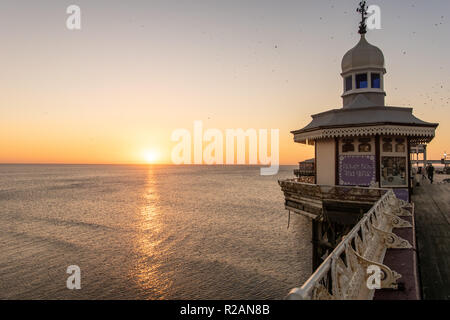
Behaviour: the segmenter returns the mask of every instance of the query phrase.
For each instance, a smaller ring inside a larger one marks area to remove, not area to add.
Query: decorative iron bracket
[[[397,273],[396,271],[392,270],[387,266],[383,264],[368,260],[361,256],[352,248],[350,248],[356,256],[359,263],[362,267],[363,266],[366,270],[369,266],[374,265],[379,267],[382,273],[381,282],[381,289],[398,289],[397,280],[401,278],[401,274]],[[367,281],[369,275],[365,274],[365,280]]]
[[[388,204],[390,205],[390,209],[391,213],[397,216],[412,216],[412,213],[406,208],[411,208],[414,206],[402,200],[397,198],[390,198]]]
[[[390,208],[390,213],[392,214],[400,217],[405,216],[412,216],[412,213],[408,210],[404,208],[395,206],[397,207]]]
[[[411,228],[413,227],[411,223],[399,217],[399,216],[386,213],[383,214],[388,218],[393,228]]]
[[[411,244],[406,240],[400,237],[393,233],[384,231],[379,229],[374,226],[373,225],[373,230],[375,230],[381,237],[387,249],[409,249],[413,248]]]

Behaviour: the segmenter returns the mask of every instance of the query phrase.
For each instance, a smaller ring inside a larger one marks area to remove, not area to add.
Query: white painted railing
[[[405,240],[392,233],[392,228],[399,228],[412,227],[408,221],[403,220],[400,216],[411,216],[410,212],[404,208],[409,204],[397,198],[391,189],[386,189],[384,194],[343,239],[306,282],[302,287],[293,289],[286,298],[290,300],[348,300],[354,300],[359,299],[372,300],[375,289],[368,289],[367,282],[368,275],[367,268],[372,265],[379,267],[382,273],[381,280],[381,288],[397,289],[397,280],[402,276],[382,263],[388,248],[411,248],[411,244]]]

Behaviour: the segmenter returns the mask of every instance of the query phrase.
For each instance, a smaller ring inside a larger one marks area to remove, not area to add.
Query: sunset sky
[[[93,1],[89,0],[51,1],[1,0],[0,7],[1,70],[0,77],[0,163],[144,163],[151,157],[159,163],[170,163],[171,148],[176,144],[169,139],[174,129],[185,128],[192,131],[194,120],[202,120],[205,129],[216,128],[224,131],[229,128],[280,129],[280,160],[282,164],[293,164],[313,156],[313,148],[294,143],[290,131],[301,128],[310,122],[310,115],[342,106],[342,80],[340,76],[340,65],[343,55],[359,41],[357,0],[283,1],[240,0],[152,1]],[[429,158],[440,159],[444,151],[450,152],[450,1],[400,1],[376,0],[367,3],[379,5],[382,11],[382,30],[370,31],[366,38],[383,50],[386,60],[386,105],[414,107],[414,114],[422,120],[441,123],[429,148]],[[66,8],[72,4],[80,5],[82,13],[82,30],[72,32],[66,28]]]

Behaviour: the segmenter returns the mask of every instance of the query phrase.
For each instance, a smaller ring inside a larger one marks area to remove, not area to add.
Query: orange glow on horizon
[[[311,120],[311,115],[342,107],[341,59],[359,40],[357,29],[359,17],[354,11],[355,3],[341,3],[333,9],[325,1],[293,1],[279,6],[276,1],[260,3],[256,11],[254,5],[246,2],[216,2],[207,4],[161,1],[140,2],[134,6],[117,5],[105,7],[102,1],[84,1],[82,8],[87,16],[96,17],[85,21],[81,31],[68,31],[59,6],[46,2],[22,7],[11,3],[3,7],[5,28],[0,28],[4,49],[0,53],[2,68],[0,99],[0,163],[133,164],[171,164],[172,132],[179,128],[191,130],[194,120],[202,120],[205,128],[230,129],[279,129],[279,160],[281,165],[294,164],[314,157],[314,147],[294,143],[291,131],[305,127]],[[385,56],[387,73],[385,77],[386,106],[414,107],[414,115],[424,121],[440,123],[435,138],[428,147],[428,159],[439,160],[450,148],[450,77],[449,42],[435,40],[449,37],[449,30],[443,20],[438,24],[434,21],[448,11],[448,1],[434,4],[432,8],[425,2],[406,7],[395,1],[383,1],[383,29],[368,32],[367,39],[382,50]],[[398,22],[400,12],[412,20]],[[22,14],[34,19],[21,19]],[[150,154],[142,154],[148,147]]]

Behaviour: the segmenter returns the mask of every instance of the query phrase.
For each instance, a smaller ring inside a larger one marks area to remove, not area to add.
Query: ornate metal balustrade
[[[351,201],[368,201],[378,197],[378,199],[371,208],[328,256],[301,288],[294,288],[289,294],[287,299],[292,300],[341,300],[372,299],[375,291],[368,288],[367,283],[368,275],[367,270],[368,266],[376,266],[380,268],[382,274],[381,279],[381,289],[397,289],[397,280],[402,276],[382,263],[387,249],[406,248],[411,248],[411,243],[399,237],[392,232],[393,228],[409,228],[413,226],[408,222],[400,217],[413,214],[407,209],[409,204],[397,198],[391,189],[361,188],[344,188],[336,186],[323,186],[302,184],[292,180],[279,181],[287,198],[294,196],[302,201],[308,198],[315,202],[317,210],[324,199],[333,199],[340,195],[340,200],[347,199]],[[291,208],[287,204],[287,209]]]

